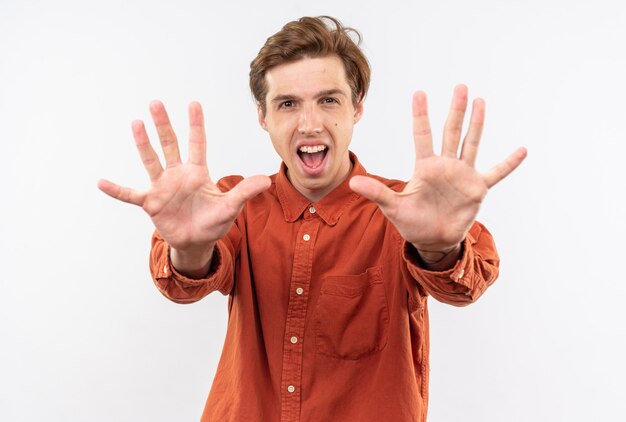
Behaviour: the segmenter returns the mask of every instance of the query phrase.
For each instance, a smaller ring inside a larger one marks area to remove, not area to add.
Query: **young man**
[[[133,122],[133,131],[139,153],[152,182],[149,190],[142,193],[101,180],[99,186],[107,195],[143,207],[155,224],[151,255],[151,271],[158,289],[174,302],[191,303],[216,290],[229,295],[229,322],[223,351],[202,419],[206,421],[425,421],[427,411],[429,350],[427,296],[458,306],[474,302],[494,280],[498,272],[498,256],[489,232],[474,220],[487,190],[514,170],[526,156],[523,147],[485,174],[477,173],[474,164],[484,119],[484,101],[474,100],[469,129],[458,154],[468,88],[456,86],[445,130],[442,154],[434,155],[424,92],[417,92],[413,99],[414,133],[416,159],[413,177],[407,183],[369,175],[349,148],[353,127],[361,118],[370,72],[366,59],[349,35],[353,31],[331,18],[301,18],[268,39],[251,65],[250,84],[258,105],[258,118],[283,162],[280,171],[271,177],[227,177],[214,184],[207,174],[202,110],[197,102],[189,106],[190,124],[189,161],[181,164],[176,138],[162,103],[153,102],[150,108],[165,156],[166,168],[162,167],[149,142],[142,122]]]

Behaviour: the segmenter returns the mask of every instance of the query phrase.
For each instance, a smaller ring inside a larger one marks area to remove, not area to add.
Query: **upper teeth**
[[[322,145],[318,145],[320,146],[303,146],[299,148],[299,151],[305,153],[313,153],[320,152],[326,149],[326,146]]]

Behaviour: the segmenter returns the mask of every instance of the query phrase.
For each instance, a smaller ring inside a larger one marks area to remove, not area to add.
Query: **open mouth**
[[[312,170],[318,169],[323,163],[325,158],[328,151],[327,147],[323,145],[317,145],[315,146],[302,146],[299,148],[297,153],[305,167],[306,167]]]

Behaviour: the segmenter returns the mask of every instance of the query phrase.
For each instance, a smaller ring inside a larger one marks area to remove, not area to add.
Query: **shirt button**
[[[296,294],[298,295],[302,295],[304,290],[302,289],[304,288],[298,287],[296,290]]]
[[[297,337],[294,336],[290,338],[290,340],[292,344],[296,344],[298,340]]]
[[[289,385],[287,389],[289,391],[287,392],[293,393],[295,391],[295,387],[293,385]]]
[[[316,211],[315,207],[311,206],[309,209],[309,212],[312,214],[314,214]]]
[[[309,241],[311,237],[309,234],[305,234],[303,237],[304,242],[305,241]]]

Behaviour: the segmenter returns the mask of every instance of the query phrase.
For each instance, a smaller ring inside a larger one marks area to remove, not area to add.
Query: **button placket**
[[[321,220],[316,217],[311,219],[312,213],[306,214],[299,220],[302,224],[297,234],[293,260],[292,275],[290,282],[290,292],[284,338],[283,365],[281,384],[283,393],[281,404],[281,421],[298,421],[300,412],[302,365],[302,359],[304,340],[304,325],[307,313],[308,295],[312,269],[312,263],[315,241]]]

